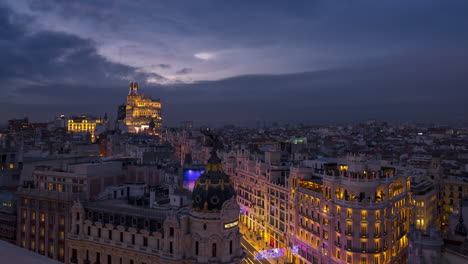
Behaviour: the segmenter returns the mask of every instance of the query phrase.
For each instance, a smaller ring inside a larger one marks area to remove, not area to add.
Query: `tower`
[[[138,94],[138,83],[136,82],[131,82],[130,84],[129,91],[129,95],[134,94]]]
[[[192,251],[197,263],[241,263],[244,253],[240,245],[241,235],[239,231],[238,220],[240,208],[236,201],[236,196],[232,181],[228,175],[224,173],[221,161],[216,153],[217,148],[215,143],[204,173],[198,179],[195,184],[192,195],[191,214]]]

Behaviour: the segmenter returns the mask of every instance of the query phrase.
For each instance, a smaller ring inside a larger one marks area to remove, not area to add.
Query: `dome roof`
[[[204,173],[198,179],[195,184],[192,195],[192,210],[200,212],[215,213],[220,212],[222,207],[225,202],[235,196],[235,191],[231,179],[223,170],[221,161],[216,154],[216,149],[214,147]]]

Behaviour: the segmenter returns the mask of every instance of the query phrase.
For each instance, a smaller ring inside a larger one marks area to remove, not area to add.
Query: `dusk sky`
[[[27,116],[34,121],[47,121],[58,115],[86,113],[115,116],[118,105],[124,103],[130,81],[137,81],[142,91],[162,100],[165,125],[174,125],[183,120],[192,120],[199,124],[253,124],[264,121],[318,123],[362,121],[368,119],[391,121],[468,122],[468,1],[443,0],[321,1],[228,1],[84,0],[76,1],[54,0],[3,0],[0,4],[0,76],[2,96],[0,100],[0,121]]]

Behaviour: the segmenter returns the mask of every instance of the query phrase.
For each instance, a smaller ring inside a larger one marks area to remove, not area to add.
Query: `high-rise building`
[[[127,103],[125,109],[125,123],[130,133],[138,133],[150,129],[150,123],[154,122],[155,129],[160,128],[162,123],[161,106],[161,102],[158,100],[154,100],[148,95],[143,95],[139,93],[138,85],[135,81],[130,83],[129,93],[127,97]],[[120,113],[120,107],[119,110]]]

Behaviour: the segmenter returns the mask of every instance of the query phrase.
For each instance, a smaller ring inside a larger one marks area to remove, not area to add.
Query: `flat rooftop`
[[[38,264],[58,264],[63,263],[51,259],[47,257],[25,249],[4,241],[0,240],[0,262],[4,263],[27,264],[33,263]]]

